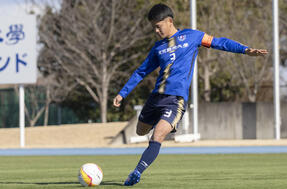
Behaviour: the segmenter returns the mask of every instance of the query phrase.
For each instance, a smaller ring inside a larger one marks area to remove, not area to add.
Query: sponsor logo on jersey
[[[180,48],[186,48],[190,45],[187,43],[182,44],[184,45],[180,44],[176,46],[171,47],[161,50],[157,53],[159,53],[159,55],[167,53],[172,52]]]

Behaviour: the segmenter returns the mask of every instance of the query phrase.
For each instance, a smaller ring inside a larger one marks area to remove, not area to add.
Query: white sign
[[[1,15],[0,20],[0,84],[14,84],[35,83],[37,78],[36,50],[36,17],[33,15],[21,15],[21,17],[7,16]]]

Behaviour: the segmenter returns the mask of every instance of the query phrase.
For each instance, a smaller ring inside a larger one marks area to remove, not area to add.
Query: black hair
[[[161,21],[166,18],[169,17],[174,18],[174,15],[172,10],[171,9],[171,8],[164,4],[160,3],[155,5],[150,9],[150,10],[148,14],[148,20],[151,21],[157,21],[155,22]]]

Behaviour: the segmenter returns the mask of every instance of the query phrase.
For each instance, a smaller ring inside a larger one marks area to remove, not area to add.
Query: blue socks
[[[141,173],[155,160],[159,153],[161,145],[162,144],[156,141],[150,141],[149,144],[148,148],[144,151],[140,160],[137,166],[136,167],[137,170]]]

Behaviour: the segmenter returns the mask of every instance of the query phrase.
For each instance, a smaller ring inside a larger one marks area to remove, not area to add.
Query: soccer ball
[[[82,165],[79,171],[78,178],[80,183],[84,186],[96,186],[100,184],[103,178],[103,172],[99,166],[93,163],[87,163],[83,165]]]

